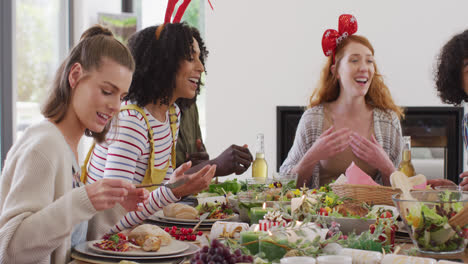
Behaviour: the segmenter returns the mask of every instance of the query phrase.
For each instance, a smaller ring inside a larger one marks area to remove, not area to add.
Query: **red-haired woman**
[[[374,58],[374,49],[366,37],[348,34],[340,35],[340,40],[334,49],[328,52],[329,57],[323,69],[319,85],[310,98],[310,102],[298,125],[294,143],[285,161],[280,168],[280,172],[291,172],[298,173],[297,186],[304,185],[315,188],[335,180],[353,162],[380,184],[389,185],[389,177],[399,163],[401,158],[402,139],[400,121],[403,112],[394,102],[387,87],[377,69]]]

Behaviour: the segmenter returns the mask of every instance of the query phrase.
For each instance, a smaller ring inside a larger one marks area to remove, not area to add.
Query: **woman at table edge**
[[[443,46],[438,57],[435,77],[436,87],[439,96],[444,103],[459,105],[464,101],[468,101],[468,30],[466,30],[454,36]],[[463,190],[468,191],[468,170],[458,175],[461,179],[460,186]],[[468,133],[468,115],[465,115],[463,119],[463,137],[466,148],[468,145],[467,139]],[[428,181],[432,186],[449,185],[453,185],[453,182],[442,179]]]
[[[129,89],[135,65],[129,50],[112,36],[110,31],[99,26],[94,26],[84,32],[80,41],[71,51],[57,71],[51,92],[42,109],[42,113],[46,119],[27,128],[22,137],[12,147],[7,155],[1,179],[0,200],[0,263],[68,263],[71,247],[86,240],[87,221],[99,211],[111,208],[119,203],[129,210],[142,210],[136,204],[148,199],[148,191],[136,188],[130,183],[117,179],[106,179],[87,186],[80,186],[77,149],[80,138],[85,134],[101,141],[108,131],[111,118],[118,112],[121,100]]]

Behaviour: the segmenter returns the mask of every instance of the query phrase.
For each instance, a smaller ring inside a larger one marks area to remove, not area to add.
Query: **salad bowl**
[[[412,191],[409,197],[402,197],[402,194],[395,194],[392,198],[397,208],[414,244],[420,252],[430,254],[452,254],[464,251],[468,240],[468,228],[454,225],[450,225],[449,220],[468,205],[468,192],[463,192],[446,190],[442,191],[436,190],[426,190],[422,191]]]
[[[360,217],[356,216],[352,217],[345,217],[338,214],[334,213],[328,216],[324,216],[318,215],[311,219],[322,221],[329,225],[333,222],[337,222],[340,226],[340,230],[343,234],[347,235],[352,233],[359,234],[369,230],[371,225],[376,224],[376,220],[382,217],[379,212],[384,211],[392,211],[391,216],[394,220],[398,217],[398,213],[396,208],[392,206],[382,205],[374,205],[366,216]]]

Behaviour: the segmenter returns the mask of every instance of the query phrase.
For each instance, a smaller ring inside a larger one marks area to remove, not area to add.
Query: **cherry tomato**
[[[328,216],[328,211],[324,208],[320,208],[319,213],[319,215]]]
[[[387,211],[383,213],[382,213],[380,217],[383,218],[391,218],[392,217],[392,213],[388,211]]]

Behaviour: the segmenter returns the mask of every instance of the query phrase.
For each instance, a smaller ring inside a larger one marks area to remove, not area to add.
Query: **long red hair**
[[[322,70],[321,77],[317,87],[312,94],[309,100],[308,108],[324,103],[335,101],[338,97],[340,93],[340,89],[339,82],[335,75],[331,71],[331,67],[333,64],[333,59],[331,55]],[[378,71],[376,64],[374,63],[375,72],[368,91],[365,97],[366,104],[384,110],[391,110],[395,112],[400,119],[403,117],[403,110],[394,103],[388,88],[385,84],[382,76]],[[337,70],[344,55],[345,47],[352,42],[356,42],[365,46],[374,54],[374,49],[367,38],[357,35],[351,35],[341,42],[337,47],[335,55],[336,67]]]

